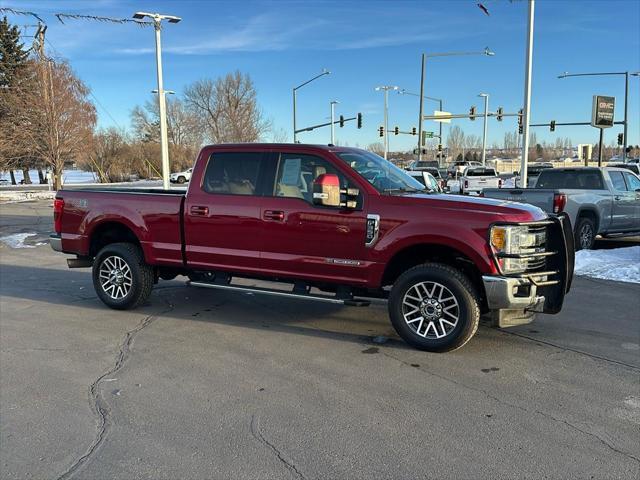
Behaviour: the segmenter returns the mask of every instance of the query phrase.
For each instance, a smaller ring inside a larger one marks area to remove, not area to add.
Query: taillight
[[[565,205],[566,207],[567,198],[566,194],[561,194],[563,193],[557,194],[558,193],[554,194],[553,203],[553,212],[555,213],[559,213],[564,211]]]
[[[468,180],[465,180],[464,183],[464,188],[467,189],[468,189],[469,185]]]
[[[503,183],[502,179],[498,179],[498,188],[502,188]]]
[[[54,227],[54,231],[60,235],[62,228],[62,215],[64,207],[64,200],[60,198],[56,198],[53,203]]]

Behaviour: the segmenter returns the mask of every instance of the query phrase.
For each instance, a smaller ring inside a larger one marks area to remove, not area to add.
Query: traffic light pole
[[[336,124],[345,123],[351,121],[357,120],[358,116],[347,118],[343,118],[340,120],[333,121],[315,125],[308,127],[302,128],[295,131],[296,134],[304,132],[308,132],[318,128],[329,126]],[[358,126],[359,129],[362,126]]]
[[[419,111],[418,134],[418,161],[422,161],[422,147],[421,143],[423,127],[424,111],[424,84],[425,70],[426,56],[423,52],[422,56],[421,69],[420,91],[419,106]]]

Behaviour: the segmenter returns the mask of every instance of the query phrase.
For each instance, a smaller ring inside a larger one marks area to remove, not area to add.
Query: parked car
[[[392,324],[400,336],[413,347],[430,351],[449,351],[463,346],[477,331],[480,314],[486,313],[495,325],[504,327],[531,322],[536,312],[558,313],[569,290],[573,269],[573,236],[564,216],[549,216],[537,207],[491,200],[432,194],[404,171],[372,153],[356,148],[291,144],[229,144],[203,147],[197,159],[187,191],[133,188],[59,189],[54,202],[54,233],[50,238],[52,249],[77,256],[68,260],[69,267],[92,267],[94,289],[102,302],[113,309],[132,309],[146,302],[157,279],[172,279],[179,275],[189,275],[191,286],[264,294],[364,307],[374,298],[386,299]],[[244,277],[290,284],[290,290],[245,286],[233,280]]]
[[[490,189],[484,191],[484,197],[528,203],[537,206],[550,213],[566,212],[573,226],[577,249],[592,249],[597,234],[606,237],[633,235],[640,233],[640,178],[627,169],[604,167],[568,167],[544,170],[539,176],[534,188],[522,189]]]
[[[640,175],[640,164],[636,163],[608,163],[607,167],[623,168],[627,169],[631,171],[637,175]]]
[[[409,168],[408,171],[411,172],[416,171],[420,172],[424,171],[429,173],[435,178],[443,192],[446,188],[446,181],[443,177],[441,173],[441,169],[437,167],[437,162],[419,162],[424,164],[431,163],[435,163],[436,166],[427,166],[423,165],[416,168]]]
[[[192,173],[193,168],[191,168],[182,172],[172,173],[170,176],[170,182],[174,183],[183,184],[189,181],[190,181]]]
[[[459,179],[460,185],[460,193],[470,195],[479,195],[486,188],[501,188],[502,184],[502,180],[497,174],[496,170],[493,168],[479,166],[481,167],[467,167]]]
[[[447,173],[453,177],[457,177],[458,175],[462,174],[467,167],[481,167],[482,163],[475,161],[456,161],[447,168]]]
[[[415,160],[409,165],[408,170],[420,170],[424,169],[435,168],[437,169],[439,167],[439,163],[440,162],[436,161]]]
[[[406,172],[418,181],[423,185],[430,191],[443,194],[444,190],[440,182],[430,173],[425,169],[423,170],[411,170]]]

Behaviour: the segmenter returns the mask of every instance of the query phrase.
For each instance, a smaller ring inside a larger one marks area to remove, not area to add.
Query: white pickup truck
[[[497,174],[496,169],[489,167],[467,167],[459,179],[460,185],[460,194],[476,195],[480,195],[485,188],[502,188],[502,179]]]

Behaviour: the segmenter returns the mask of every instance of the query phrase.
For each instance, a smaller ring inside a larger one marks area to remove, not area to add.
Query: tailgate
[[[484,197],[530,204],[540,208],[549,213],[553,213],[553,206],[555,190],[547,189],[523,189],[519,188],[513,189],[504,188],[500,189],[484,189]]]

